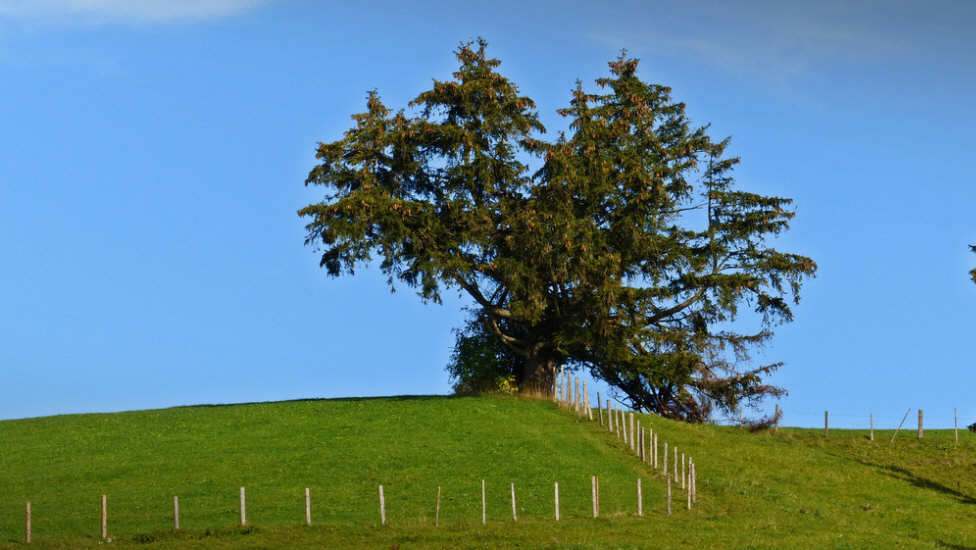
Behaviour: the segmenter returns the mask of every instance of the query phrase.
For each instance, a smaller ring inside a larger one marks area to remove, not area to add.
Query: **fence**
[[[917,439],[924,439],[924,410],[918,408],[917,413]],[[889,441],[893,443],[901,431],[912,410],[910,407],[906,412]],[[953,409],[954,438],[955,442],[959,442],[958,408]],[[875,431],[874,414],[870,413],[868,417],[869,440],[875,440]],[[829,439],[829,411],[824,411],[824,437]],[[777,404],[777,414],[779,411]]]
[[[559,482],[554,482],[550,492],[553,500],[544,503],[535,491],[531,495],[520,494],[515,483],[496,485],[480,479],[479,507],[472,506],[473,502],[457,492],[445,494],[441,485],[429,496],[429,506],[416,506],[410,513],[404,505],[417,504],[417,500],[378,485],[378,499],[375,503],[376,521],[386,526],[395,521],[419,524],[429,523],[429,511],[434,513],[433,526],[441,525],[442,513],[464,523],[473,523],[477,517],[483,525],[490,521],[519,521],[520,511],[524,521],[528,503],[529,518],[536,520],[547,518],[557,521],[600,516],[601,495],[606,498],[608,490],[606,482],[601,490],[600,477],[593,476],[588,480],[578,480],[574,483],[562,483],[562,501]],[[126,534],[135,534],[132,528],[133,514],[146,521],[143,513],[127,511],[124,505],[112,500],[109,495],[101,495],[98,505],[90,507],[91,516],[86,523],[92,526],[99,525],[99,539],[111,540],[115,533],[113,520],[116,515],[126,516]],[[654,510],[645,506],[641,477],[629,488],[617,483],[609,486],[614,506],[610,510],[613,515],[632,515],[643,518],[646,510]],[[49,505],[39,509],[29,500],[25,508],[25,542],[29,544],[36,538],[35,525],[51,523],[51,517],[61,514],[60,507]],[[296,502],[301,501],[304,506],[294,506],[294,523],[311,526],[316,512],[329,509],[335,503],[313,506],[313,493],[309,487],[296,494]],[[167,522],[174,531],[179,531],[187,518],[181,514],[179,497],[174,495],[169,515],[159,514],[152,523],[161,526]],[[262,522],[259,514],[248,508],[248,491],[241,486],[238,499],[239,525],[243,527]],[[662,514],[671,515],[671,479],[669,475],[667,501],[654,503]],[[225,518],[233,497],[231,492],[216,512]],[[695,492],[688,490],[689,509]],[[620,505],[626,501],[633,504],[629,507]],[[507,499],[510,508],[501,503]],[[693,470],[688,478],[694,480]]]
[[[178,481],[170,496],[163,496],[166,489],[157,486],[147,495],[130,490],[123,476],[103,487],[92,487],[92,500],[72,501],[59,498],[52,485],[46,484],[41,497],[30,499],[39,480],[32,480],[25,488],[19,511],[7,500],[0,525],[0,540],[35,541],[79,536],[106,539],[172,530],[222,529],[238,525],[268,525],[301,524],[358,525],[372,521],[383,524],[442,525],[446,523],[470,524],[503,521],[562,521],[610,515],[666,514],[677,508],[688,508],[697,500],[695,476],[697,471],[692,459],[664,441],[647,423],[647,418],[600,402],[594,411],[586,382],[576,378],[570,391],[568,380],[560,390],[559,404],[600,425],[626,443],[633,456],[653,470],[644,479],[622,478],[620,473],[587,479],[559,479],[543,475],[536,482],[520,484],[473,480],[437,484],[432,480],[388,480],[368,487],[360,481],[336,480],[336,486],[279,486],[273,478],[240,488],[227,483],[189,484],[194,490],[183,492]],[[668,501],[668,489],[672,490],[676,504]],[[123,474],[142,476],[146,473],[136,471]],[[663,456],[670,451],[674,456],[669,460]],[[648,486],[648,479],[661,481]]]

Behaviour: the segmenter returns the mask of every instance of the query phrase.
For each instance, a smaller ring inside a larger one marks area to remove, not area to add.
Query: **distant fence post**
[[[825,410],[824,419],[824,437],[828,439],[829,433],[829,412]]]
[[[439,516],[441,496],[441,486],[438,486],[438,491],[436,504],[435,519],[435,527],[439,526]]]
[[[910,407],[906,412],[906,413],[898,427],[892,437],[890,441],[892,444],[904,423],[910,413]]]
[[[958,417],[957,408],[954,408],[954,425],[955,437],[955,441],[957,444],[959,440],[958,435]]]
[[[516,500],[515,494],[514,483],[511,483],[511,495],[512,507],[513,521],[517,521]]]
[[[26,539],[25,537],[26,544],[32,544],[32,529],[31,524],[32,518],[31,507],[31,503],[29,500],[26,504],[26,523],[25,527]]]
[[[380,505],[381,521],[381,525],[385,526],[386,524],[385,501],[383,487],[382,485],[379,485],[379,497]]]
[[[559,521],[560,517],[559,516],[559,489],[558,482],[554,482],[554,497],[555,517],[555,521]]]
[[[918,412],[918,439],[922,439],[923,437],[923,410],[919,409]]]
[[[873,417],[873,413],[871,413],[870,416],[870,438],[869,436],[870,441],[874,441],[874,434]]]
[[[107,531],[107,495],[102,494],[101,499],[101,539],[104,540],[108,538]]]
[[[774,422],[774,433],[778,433],[779,422],[780,412],[779,405],[777,404],[775,405]]]

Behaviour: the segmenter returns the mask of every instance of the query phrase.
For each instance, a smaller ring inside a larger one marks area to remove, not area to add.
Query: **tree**
[[[451,81],[439,81],[409,104],[414,113],[387,110],[375,92],[369,93],[366,112],[353,117],[356,123],[339,141],[319,144],[316,165],[305,182],[330,189],[324,201],[302,208],[298,214],[309,217],[307,243],[321,246],[321,264],[333,277],[350,272],[376,255],[391,287],[397,280],[417,289],[422,300],[438,302],[443,289],[459,289],[473,298],[476,319],[458,337],[492,337],[520,361],[495,363],[516,369],[518,389],[549,393],[557,365],[584,368],[618,388],[637,408],[701,422],[717,407],[733,411],[741,402],[780,392],[761,381],[776,365],[745,369],[748,351],[771,338],[770,326],[793,319],[790,304],[798,302],[801,282],[816,272],[812,259],[771,249],[764,241],[788,228],[791,200],[738,191],[730,174],[739,159],[723,157],[729,140],[714,142],[703,127],[692,127],[682,103],[674,102],[667,87],[645,83],[636,76],[638,61],[622,56],[610,64],[610,76],[596,81],[606,94],[588,94],[578,83],[569,107],[557,112],[570,121],[570,131],[546,142],[533,102],[496,71],[500,62],[486,57],[486,42],[462,44],[456,52],[460,67]],[[745,335],[730,330],[742,305],[750,305],[759,315],[760,329]],[[530,173],[529,161],[541,163],[537,171]]]
[[[975,284],[976,282],[976,269],[974,269],[970,271],[970,275],[971,275],[974,282]],[[970,246],[970,247],[973,252],[976,253],[976,246]]]

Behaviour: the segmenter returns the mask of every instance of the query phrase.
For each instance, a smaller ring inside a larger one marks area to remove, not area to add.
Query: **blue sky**
[[[457,68],[452,52],[460,42],[484,36],[503,73],[534,99],[550,132],[563,128],[554,110],[566,106],[577,78],[590,88],[623,49],[640,60],[643,79],[671,86],[696,124],[710,123],[713,137],[732,136],[731,153],[743,159],[735,174],[740,188],[794,199],[797,213],[790,232],[773,244],[817,260],[820,275],[805,285],[794,323],[780,327],[760,361],[787,363],[772,379],[791,393],[780,402],[788,425],[818,426],[829,409],[833,426],[865,426],[872,412],[878,427],[894,427],[908,408],[926,410],[927,426],[951,427],[956,407],[963,425],[975,422],[976,289],[966,273],[976,265],[976,199],[974,142],[976,82],[976,6],[966,2],[710,2],[501,2],[483,5],[454,2],[320,2],[297,0],[145,0],[0,0],[0,419],[71,413],[320,397],[449,393],[445,371],[463,298],[425,307],[408,288],[391,295],[377,269],[333,280],[320,270],[296,210],[323,197],[321,189],[303,187],[318,142],[338,139],[373,88],[396,109]]]

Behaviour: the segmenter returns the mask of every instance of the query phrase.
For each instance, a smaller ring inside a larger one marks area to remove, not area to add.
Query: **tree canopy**
[[[667,87],[643,82],[637,75],[638,60],[623,55],[609,63],[610,75],[595,81],[601,93],[588,93],[578,82],[567,108],[556,111],[569,122],[569,130],[547,141],[533,101],[497,71],[500,61],[487,57],[485,41],[462,44],[456,52],[460,66],[451,80],[437,81],[408,105],[411,111],[387,109],[375,91],[368,94],[366,112],[353,116],[354,124],[339,141],[318,144],[317,164],[305,182],[327,188],[326,199],[298,211],[308,218],[306,244],[319,246],[322,267],[336,277],[377,259],[391,286],[398,281],[416,289],[423,300],[439,302],[443,291],[456,288],[472,298],[472,322],[460,332],[454,360],[478,356],[513,376],[519,389],[548,393],[558,365],[586,369],[619,390],[634,407],[696,422],[708,419],[716,407],[731,412],[742,403],[782,392],[762,379],[779,365],[751,366],[747,352],[769,340],[772,326],[792,320],[791,304],[798,303],[801,283],[816,273],[812,259],[775,250],[765,241],[788,229],[792,200],[739,191],[730,173],[740,159],[724,157],[729,140],[713,141],[705,127],[694,127]],[[757,313],[756,330],[739,333],[732,328],[743,306]]]
[[[976,269],[970,270],[970,274],[975,284],[976,282]],[[970,247],[973,252],[976,253],[976,246],[970,246]]]

